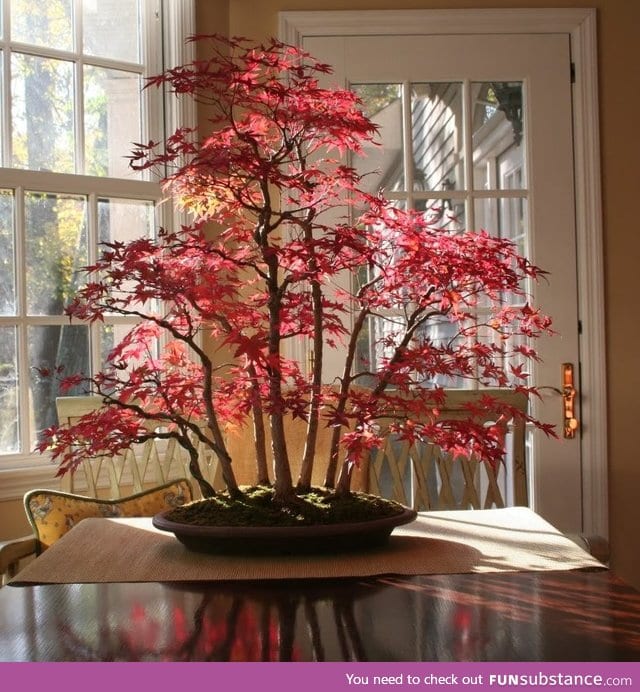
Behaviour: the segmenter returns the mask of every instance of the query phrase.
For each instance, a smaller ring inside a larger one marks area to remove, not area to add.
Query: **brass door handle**
[[[562,363],[562,387],[563,409],[563,437],[570,439],[576,437],[576,432],[579,426],[579,422],[575,416],[575,401],[577,393],[574,384],[574,368],[572,363]]]

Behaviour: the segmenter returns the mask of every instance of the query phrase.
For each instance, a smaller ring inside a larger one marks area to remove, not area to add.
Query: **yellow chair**
[[[16,575],[19,570],[22,561],[32,557],[37,554],[37,539],[32,535],[6,541],[0,542],[0,587],[4,585],[9,579]]]
[[[86,518],[148,517],[160,512],[183,505],[193,499],[191,484],[187,479],[178,479],[140,493],[113,500],[106,500],[52,490],[31,490],[24,497],[25,510],[37,541],[37,553],[45,550],[80,521]]]
[[[191,484],[187,479],[177,479],[139,493],[115,499],[103,499],[48,489],[37,489],[27,492],[24,497],[24,507],[33,532],[32,536],[0,543],[0,574],[5,578],[11,578],[18,572],[20,563],[24,559],[39,555],[83,519],[93,517],[128,517],[151,516],[157,513],[186,503],[193,499]]]

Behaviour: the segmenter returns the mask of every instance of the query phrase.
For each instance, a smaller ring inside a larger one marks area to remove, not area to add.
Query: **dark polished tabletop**
[[[511,661],[640,661],[640,594],[605,569],[588,571],[522,572],[266,582],[202,582],[195,584],[123,583],[10,586],[0,589],[0,661]]]

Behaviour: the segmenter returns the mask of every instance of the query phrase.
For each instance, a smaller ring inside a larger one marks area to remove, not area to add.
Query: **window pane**
[[[375,195],[380,188],[390,191],[405,190],[402,154],[403,130],[402,105],[402,90],[400,84],[356,84],[351,87],[362,101],[362,109],[379,129],[376,139],[377,145],[366,145],[362,156],[354,157],[353,165],[360,175],[375,173],[375,175],[367,175],[362,182],[363,189]]]
[[[131,324],[107,324],[101,325],[98,333],[100,356],[100,367],[104,367],[111,352],[129,333],[134,326]],[[147,354],[143,354],[142,358],[150,357],[157,358],[159,354],[159,343],[157,339],[154,339]],[[127,366],[132,368],[139,365],[139,360],[135,359],[131,359]],[[124,373],[120,374],[124,377]]]
[[[133,73],[87,66],[84,71],[85,145],[86,173],[92,175],[119,177],[140,176],[129,167],[127,156],[133,148],[133,142],[140,142],[141,122],[141,88],[140,77]]]
[[[523,91],[521,82],[472,83],[473,105],[473,135],[474,185],[475,189],[520,189],[526,186],[524,154],[522,143],[524,127],[523,116]]]
[[[18,425],[19,421],[18,380],[16,337],[16,329],[12,327],[0,327],[0,454],[18,453],[19,449]]]
[[[140,0],[94,0],[83,2],[83,49],[86,54],[112,58],[132,62],[140,62]]]
[[[47,0],[47,2],[29,2],[25,0],[11,0],[11,26],[12,40],[64,50],[73,50],[73,43],[72,0]]]
[[[68,375],[89,372],[89,331],[86,326],[74,325],[52,325],[50,326],[34,326],[28,328],[28,344],[30,371],[30,403],[31,409],[30,413],[33,426],[30,443],[32,448],[38,440],[42,430],[57,422],[55,403],[56,397],[61,395],[56,377],[43,377],[36,368],[45,368],[51,371],[60,366],[64,366],[64,374]],[[64,393],[69,396],[87,394],[85,389],[78,387]]]
[[[26,270],[27,282],[27,312],[32,315],[60,315],[71,297],[75,294],[83,277],[77,271],[87,264],[86,199],[79,197],[29,192],[25,197]]]
[[[153,201],[128,200],[101,198],[98,201],[98,211],[99,227],[98,236],[101,243],[117,240],[122,242],[126,242],[143,237],[153,237],[155,230],[155,207]]]
[[[99,330],[100,358],[100,367],[103,368],[107,361],[108,356],[117,343],[126,335],[131,328],[130,324],[126,326],[121,325],[107,324],[102,324]]]
[[[98,202],[98,237],[100,243],[117,241],[125,243],[143,237],[151,237],[155,234],[154,213],[154,202],[146,201],[110,199],[101,198]],[[128,290],[127,283],[124,283],[124,291]],[[153,307],[147,303],[146,308]],[[117,295],[114,290],[113,295]]]
[[[462,88],[460,83],[426,83],[424,84],[413,84],[411,96],[412,150],[413,190],[418,191],[434,191],[460,189],[464,187],[464,165],[462,123]]]
[[[16,300],[15,277],[15,245],[13,205],[13,192],[5,190],[0,190],[0,315],[15,315],[17,307]]]
[[[12,141],[13,165],[20,168],[68,173],[75,173],[74,107],[73,65],[69,62],[18,54],[12,54]]]

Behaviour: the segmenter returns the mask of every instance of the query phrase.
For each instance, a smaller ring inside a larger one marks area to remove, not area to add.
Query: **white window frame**
[[[162,191],[157,181],[131,180],[112,178],[98,178],[81,175],[44,173],[19,169],[0,168],[0,189],[24,189],[32,191],[44,190],[62,194],[86,195],[90,209],[97,197],[119,198],[124,200],[143,199],[162,199]],[[160,47],[150,32],[145,32],[143,55],[161,55],[165,65],[155,65],[152,73],[190,61],[195,57],[193,43],[186,44],[184,39],[195,33],[195,0],[143,0],[144,12],[149,16],[162,18]],[[34,487],[59,487],[59,480],[55,478],[56,469],[47,457],[23,452],[19,454],[0,455],[0,501],[22,497],[26,491]],[[181,126],[194,126],[196,122],[196,106],[188,99],[178,99],[172,94],[165,95],[163,103],[162,92],[147,90],[143,107],[147,113],[148,136],[157,139]],[[167,205],[159,205],[161,217],[156,219],[158,224],[168,228],[185,220]],[[47,324],[66,323],[68,318],[52,316],[43,319]],[[21,405],[25,402],[25,394],[21,394]],[[25,389],[29,384],[23,383],[20,389]],[[20,265],[16,277],[19,281]]]
[[[577,262],[581,332],[580,342],[582,415],[590,424],[583,428],[581,436],[583,513],[583,532],[608,537],[607,420],[605,338],[602,326],[605,322],[603,245],[598,104],[596,9],[567,8],[561,9],[402,10],[358,11],[288,11],[279,13],[279,39],[300,47],[307,36],[357,36],[429,34],[568,34],[571,47],[571,58],[575,73],[573,88],[573,137],[575,174]]]

